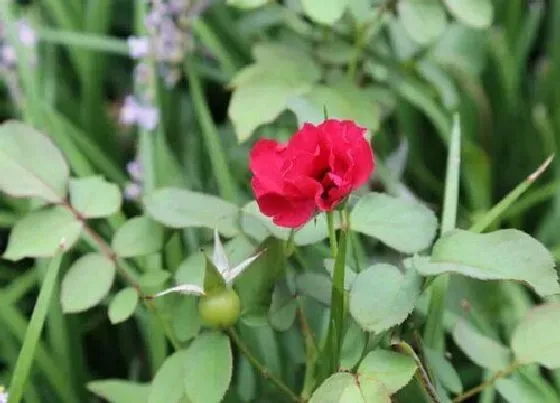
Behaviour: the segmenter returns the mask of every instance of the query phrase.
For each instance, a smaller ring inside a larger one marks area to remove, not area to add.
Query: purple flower
[[[132,178],[136,181],[142,181],[143,177],[143,167],[142,165],[139,161],[135,160],[131,160],[133,161],[128,162],[126,167],[127,171],[131,178]]]
[[[142,193],[142,186],[139,184],[135,182],[131,182],[127,184],[126,184],[123,195],[126,200],[138,200],[140,197]],[[0,403],[2,403],[1,400]]]
[[[18,37],[22,44],[27,45],[25,46],[31,47],[35,45],[37,41],[35,30],[26,22],[21,19],[18,23]]]
[[[128,39],[129,55],[134,59],[138,59],[146,56],[149,52],[149,43],[147,38],[143,37],[130,36]]]

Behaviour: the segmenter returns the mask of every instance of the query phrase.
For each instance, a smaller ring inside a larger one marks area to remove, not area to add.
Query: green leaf
[[[378,106],[365,90],[362,90],[353,83],[346,80],[339,80],[330,86],[322,85],[313,88],[306,96],[320,111],[326,108],[329,118],[348,119],[355,121],[358,124],[372,131],[376,131],[379,126],[379,111]]]
[[[304,11],[309,18],[315,22],[327,25],[332,25],[341,18],[348,4],[349,0],[300,0]]]
[[[501,379],[496,382],[496,388],[501,396],[509,403],[557,403],[558,399],[556,396],[552,397],[544,392],[536,385],[528,379],[519,376],[508,379]]]
[[[529,311],[519,324],[514,332],[512,337],[511,346],[515,354],[518,361],[525,363],[538,363],[550,369],[556,369],[560,368],[560,333],[560,302],[555,302],[539,306]]]
[[[445,5],[451,14],[461,22],[476,28],[486,28],[491,25],[493,16],[493,9],[491,0],[444,0]]]
[[[362,356],[367,343],[366,335],[358,325],[353,320],[349,320],[348,325],[342,343],[340,355],[340,368],[350,370],[356,365]]]
[[[465,321],[459,320],[455,326],[453,333],[453,338],[455,342],[466,355],[474,362],[480,366],[495,371],[500,371],[507,367],[510,363],[511,359],[511,355],[510,351],[499,343],[479,333],[475,330]]]
[[[368,379],[373,379],[383,384],[387,391],[392,394],[404,387],[412,378],[416,372],[417,366],[413,358],[407,355],[390,351],[377,349],[371,352],[362,360],[358,369],[358,374],[362,375]]]
[[[143,256],[160,251],[163,246],[164,238],[164,232],[162,226],[148,217],[143,216],[133,218],[125,222],[116,232],[112,241],[112,248],[119,257],[128,257]]]
[[[102,255],[95,253],[90,253],[75,261],[64,277],[61,288],[61,304],[64,313],[75,313],[84,311],[98,304],[109,292],[114,280],[116,269],[114,262],[110,259]]]
[[[315,391],[311,397],[308,403],[390,403],[391,401],[388,391],[380,383],[363,376],[356,376],[350,373],[344,372],[340,372],[334,374],[324,381]]]
[[[118,292],[112,300],[109,306],[108,311],[109,320],[113,324],[121,323],[128,319],[134,312],[138,303],[139,298],[137,290],[132,287],[127,287]]]
[[[219,403],[228,389],[231,380],[232,372],[232,355],[230,342],[228,336],[215,332],[200,334],[188,348],[184,364],[184,383],[186,394],[192,403]]]
[[[17,222],[12,231],[9,240],[7,249],[4,254],[4,258],[10,260],[18,260],[25,257],[49,257],[54,255],[58,249],[62,246],[64,250],[70,249],[79,238],[82,228],[82,223],[69,211],[59,206],[54,206],[27,214],[24,218]]]
[[[277,283],[272,296],[272,301],[268,313],[268,321],[273,328],[278,331],[285,331],[289,329],[295,321],[297,305],[297,298],[291,294],[289,289],[284,281],[281,281]]]
[[[287,108],[287,103],[290,98],[307,92],[311,89],[312,84],[320,79],[320,70],[308,53],[295,47],[277,43],[263,43],[255,47],[255,54],[256,62],[240,71],[235,77],[230,85],[235,89],[228,108],[228,114],[234,125],[239,141],[247,140],[255,129],[263,124],[270,123],[279,116],[279,114]]]
[[[357,275],[349,266],[345,266],[344,271],[345,271],[344,280],[344,289],[347,290],[351,289]],[[323,260],[324,267],[327,271],[332,279],[334,271],[334,265],[335,261],[331,257]]]
[[[284,253],[284,247],[282,241],[271,238],[269,238],[260,245],[259,249],[264,251],[260,257],[236,279],[236,286],[241,302],[243,309],[251,313],[263,308],[268,309],[271,303],[273,287],[276,282],[285,271],[286,259]]]
[[[430,58],[444,67],[449,67],[456,68],[475,75],[479,74],[485,66],[487,49],[487,40],[488,36],[486,32],[481,30],[477,30],[458,24],[451,24],[444,34],[440,39],[433,47],[429,54]]]
[[[151,388],[148,397],[148,403],[182,403],[183,399],[186,398],[184,382],[185,380],[185,364],[189,355],[188,350],[182,350],[173,354],[167,358],[157,372],[152,382]]]
[[[172,314],[171,318],[174,331],[178,339],[182,342],[188,341],[194,337],[200,332],[201,326],[201,322],[198,307],[198,298],[193,296],[184,295],[176,296],[176,302],[172,308]]]
[[[224,236],[234,236],[238,233],[236,222],[239,212],[238,206],[211,195],[189,191],[182,189],[169,187],[160,189],[149,195],[144,201],[147,213],[155,220],[169,227],[174,228],[202,227],[212,229],[217,228]]]
[[[324,305],[327,306],[331,304],[332,291],[332,282],[330,278],[323,274],[308,272],[304,272],[296,277],[296,286],[297,294],[307,296],[312,298]]]
[[[67,185],[69,178],[69,168],[62,154],[48,137],[37,131],[33,128],[17,121],[10,121],[0,125],[0,173],[0,190],[13,196],[22,197],[38,197],[49,202],[60,202],[65,198]]]
[[[227,0],[226,3],[227,4],[234,7],[250,9],[252,8],[256,8],[264,5],[268,3],[270,0]]]
[[[431,258],[414,258],[414,264],[420,274],[427,275],[435,275],[447,272],[454,272],[467,276],[485,280],[498,279],[509,279],[527,282],[536,292],[542,296],[552,295],[560,292],[560,287],[552,256],[542,244],[524,232],[511,229],[482,234],[461,230],[456,230],[447,234],[436,242],[433,248]]]
[[[111,403],[128,403],[132,402],[139,403],[147,403],[148,401],[147,396],[150,390],[150,384],[146,383],[140,383],[115,379],[109,379],[107,380],[93,381],[88,383],[87,387],[89,391]]]
[[[433,212],[420,203],[399,198],[394,198],[385,194],[377,193],[369,193],[361,198],[351,212],[351,224],[352,230],[363,233],[380,240],[388,246],[402,252],[411,253],[423,250],[430,246],[435,236],[437,227],[437,220]]]
[[[351,315],[364,330],[378,333],[403,322],[413,309],[420,293],[421,279],[414,270],[408,269],[406,274],[402,274],[397,267],[386,264],[377,264],[359,273],[350,292],[349,299],[349,307]]]
[[[462,382],[456,370],[444,357],[442,352],[426,348],[424,348],[424,352],[429,368],[431,368],[434,374],[435,378],[439,380],[445,389],[457,394],[461,393],[463,390]]]
[[[121,204],[121,194],[117,185],[107,182],[101,176],[92,176],[90,177],[71,179],[69,188],[70,192],[70,202],[73,208],[79,212],[85,218],[100,218],[109,216],[119,211]]]
[[[439,0],[400,0],[397,4],[398,16],[410,37],[412,39],[418,43],[424,45],[430,44],[443,34],[446,26],[446,17],[444,8]]]
[[[50,262],[38,297],[28,326],[27,327],[20,352],[13,372],[9,390],[9,402],[19,403],[23,396],[25,385],[30,374],[37,347],[49,308],[56,283],[61,264],[62,255],[62,251],[60,248],[57,253]]]

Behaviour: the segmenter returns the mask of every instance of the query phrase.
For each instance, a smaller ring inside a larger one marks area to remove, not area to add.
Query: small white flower
[[[124,191],[124,198],[127,200],[138,200],[140,197],[142,193],[142,189],[141,185],[135,182],[131,182],[127,184],[126,185]]]
[[[211,260],[212,263],[216,268],[227,286],[231,285],[235,278],[237,277],[261,255],[262,251],[246,259],[234,267],[231,267],[218,233],[217,229],[214,230],[214,248]],[[172,293],[180,293],[190,295],[204,295],[204,291],[202,287],[192,284],[184,284],[182,285],[174,286],[154,295],[153,298]]]
[[[139,59],[146,56],[149,52],[149,42],[146,37],[142,37],[130,36],[127,41],[129,50],[129,55],[134,59]]]
[[[35,45],[37,41],[37,37],[34,29],[25,21],[21,20],[18,24],[18,37],[22,44],[27,45],[25,46],[31,47]]]
[[[136,181],[142,181],[143,177],[143,168],[141,163],[140,162],[136,160],[131,160],[133,161],[128,162],[126,166],[127,171],[131,178],[135,180]]]
[[[6,44],[0,48],[0,61],[8,65],[14,65],[17,59],[15,49],[14,47]]]
[[[120,121],[123,125],[130,126],[136,123],[137,119],[139,106],[133,96],[127,96],[125,99],[120,111]]]
[[[9,392],[5,391],[4,387],[0,386],[0,403],[7,403],[8,401],[8,393]]]
[[[154,130],[157,126],[159,121],[159,112],[157,108],[150,106],[141,106],[138,110],[136,118],[137,124],[142,128],[150,131]]]

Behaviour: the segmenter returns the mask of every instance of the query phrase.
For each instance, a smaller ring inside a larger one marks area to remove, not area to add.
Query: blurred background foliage
[[[321,120],[324,106],[330,117],[350,118],[371,129],[379,165],[373,187],[395,194],[422,199],[439,213],[442,199],[447,145],[453,111],[460,111],[464,139],[459,226],[466,227],[536,169],[546,157],[556,152],[560,131],[560,1],[516,0],[300,0],[268,1],[262,0],[192,1],[189,17],[183,28],[180,54],[174,59],[156,61],[157,79],[140,82],[148,88],[138,88],[127,39],[145,34],[143,0],[22,0],[12,9],[8,0],[0,0],[0,20],[25,18],[37,35],[36,58],[11,63],[6,51],[0,59],[0,119],[23,118],[48,132],[65,154],[77,176],[100,173],[126,190],[135,179],[126,174],[125,165],[149,148],[156,167],[152,178],[143,178],[144,189],[172,185],[215,194],[240,203],[251,200],[246,154],[256,137],[288,138],[301,120]],[[39,345],[32,387],[27,393],[27,401],[87,401],[92,398],[82,387],[86,381],[101,378],[149,379],[165,357],[165,341],[147,317],[112,328],[104,310],[97,308],[81,315],[63,316],[57,305],[49,311],[45,338]],[[0,380],[10,378],[37,291],[37,274],[45,273],[44,261],[35,262],[38,271],[23,270],[34,262],[0,263]],[[505,337],[535,298],[520,287],[464,280],[452,287],[449,305],[458,311],[468,299],[471,312],[490,333]],[[548,171],[493,226],[509,225],[533,233],[560,258],[560,166],[557,158]],[[119,120],[119,110],[129,94],[152,90],[162,123],[155,134],[126,127]],[[0,207],[3,247],[10,227],[29,207],[28,202],[2,197]],[[465,385],[473,385],[483,374],[465,362],[459,369]],[[187,237],[187,250],[195,251],[208,238],[193,231]],[[124,208],[128,215],[140,213],[140,205],[131,199]],[[0,44],[5,50],[9,40],[7,32],[0,30]],[[100,233],[110,233],[108,225],[97,223]],[[540,377],[539,390],[551,388]],[[489,391],[481,399],[494,400]],[[225,159],[216,156],[224,149]]]

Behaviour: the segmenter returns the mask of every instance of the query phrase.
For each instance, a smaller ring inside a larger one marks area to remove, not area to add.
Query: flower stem
[[[231,327],[227,331],[233,341],[249,361],[261,375],[272,383],[288,397],[293,401],[298,403],[303,402],[282,380],[277,377],[266,368],[263,364],[259,362],[256,358],[249,350],[246,344],[241,340],[239,336],[235,330],[235,328]]]
[[[496,381],[505,377],[509,375],[514,372],[524,364],[515,361],[504,369],[495,373],[495,374],[488,379],[477,386],[465,392],[458,396],[453,399],[453,403],[458,403],[463,401],[479,393],[488,387],[492,386]]]
[[[334,219],[334,214],[332,211],[326,213],[327,221],[328,225],[329,237],[331,252],[332,258],[336,258],[337,254],[337,246],[335,230]]]
[[[316,384],[315,373],[315,367],[318,353],[312,331],[308,323],[303,310],[303,304],[299,300],[299,306],[297,310],[297,315],[299,319],[301,331],[304,337],[306,352],[306,362],[304,378],[301,396],[303,400],[307,401],[310,397]]]
[[[344,275],[344,270],[348,240],[348,236],[350,228],[349,215],[346,205],[341,213],[341,231],[340,231],[333,272],[333,280],[331,298],[331,311],[327,339],[322,354],[322,358],[318,376],[318,382],[321,382],[338,369],[340,358],[340,353],[345,312]]]

